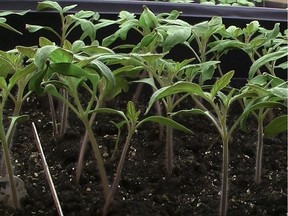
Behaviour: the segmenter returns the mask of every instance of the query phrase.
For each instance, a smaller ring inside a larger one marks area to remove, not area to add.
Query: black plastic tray
[[[57,2],[62,5],[78,4],[76,10],[93,10],[103,14],[118,14],[122,10],[126,10],[138,14],[142,12],[142,6],[145,5],[149,7],[153,12],[168,12],[175,9],[182,12],[182,17],[204,17],[221,16],[226,19],[260,20],[278,22],[287,22],[287,10],[278,8],[254,7],[239,7],[206,5],[191,3],[172,3],[164,2],[142,1],[127,1],[91,0],[58,0]],[[29,9],[33,12],[36,8],[38,0],[0,0],[0,10],[25,10]]]

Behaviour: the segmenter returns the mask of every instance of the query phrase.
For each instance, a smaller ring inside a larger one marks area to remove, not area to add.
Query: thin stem
[[[61,105],[60,108],[61,109],[60,114],[61,115],[60,118],[61,118],[60,121],[61,121],[60,126],[60,131],[59,136],[62,137],[63,137],[66,132],[67,128],[68,118],[68,107],[64,102],[63,104],[60,100]],[[68,100],[68,91],[66,89],[62,89],[62,94],[65,99]]]
[[[4,158],[5,160],[5,164],[7,172],[9,179],[12,196],[13,204],[15,208],[19,208],[19,204],[17,196],[16,187],[14,179],[13,168],[9,151],[9,147],[5,134],[4,127],[2,121],[3,117],[2,113],[4,112],[0,112],[0,133],[1,141],[3,149]]]
[[[84,136],[84,137],[80,145],[80,150],[77,164],[76,171],[76,182],[79,183],[80,181],[81,174],[83,169],[83,164],[85,153],[86,148],[89,138],[89,136],[87,131],[86,129]],[[89,120],[89,124],[91,127],[94,121],[95,121],[96,113],[94,112],[91,116]]]
[[[199,63],[201,63],[201,60],[197,53],[193,48],[194,47],[190,46],[191,45],[187,42],[184,42],[184,43],[193,53]]]
[[[167,126],[166,127],[166,168],[168,176],[170,176],[172,174],[173,168],[173,162],[174,164],[173,155],[174,157],[173,150],[173,129],[171,127]]]
[[[225,128],[223,128],[222,136],[223,146],[223,150],[222,173],[222,185],[221,189],[220,208],[220,216],[226,216],[227,212],[228,200],[228,192],[229,184],[228,180],[229,162],[229,150],[228,146],[229,142],[229,136],[227,136],[227,132]]]
[[[53,133],[54,137],[58,137],[59,134],[58,129],[56,117],[56,113],[54,105],[53,97],[49,94],[47,94],[48,98],[49,104],[51,115],[53,129]]]
[[[108,199],[109,191],[110,187],[108,181],[107,176],[102,157],[99,147],[99,146],[95,137],[92,129],[89,123],[89,121],[87,117],[82,117],[84,118],[81,118],[89,137],[93,150],[97,163],[101,181],[105,199],[106,200]]]
[[[173,130],[171,127],[167,126],[166,127],[166,168],[168,176],[169,176],[172,174],[173,168],[174,159],[173,148]],[[169,96],[167,98],[167,105],[166,109],[167,113],[169,113],[173,111],[173,105],[172,98],[173,97]],[[168,118],[172,118],[170,115]]]
[[[255,175],[255,182],[256,184],[260,184],[261,183],[262,167],[263,148],[263,122],[264,120],[263,111],[262,109],[259,113],[257,120],[258,126],[258,134],[257,145],[256,158]]]
[[[80,145],[80,150],[78,159],[77,163],[76,172],[76,182],[79,183],[83,167],[83,164],[87,143],[89,139],[88,131],[86,129],[84,136],[84,137]],[[92,125],[95,121],[96,116],[96,112],[93,112],[89,120],[89,126],[92,127]],[[101,94],[97,103],[95,109],[96,110],[102,106],[103,94]]]
[[[47,180],[50,188],[55,205],[59,216],[63,216],[63,214],[60,202],[59,201],[57,193],[54,185],[53,180],[50,173],[48,164],[47,164],[45,155],[44,154],[38,133],[35,125],[33,121],[32,123],[34,139],[39,151],[42,163]]]
[[[120,178],[121,180],[121,175],[123,168],[125,160],[129,146],[131,139],[135,129],[133,128],[129,130],[128,133],[122,152],[119,163],[118,164],[114,180],[112,186],[112,187],[106,200],[103,210],[103,216],[105,216],[107,213],[108,209],[110,205],[113,200],[115,194],[119,184]]]

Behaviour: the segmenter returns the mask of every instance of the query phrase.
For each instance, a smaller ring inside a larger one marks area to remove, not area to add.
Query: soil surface
[[[165,147],[164,142],[159,142],[159,126],[151,124],[145,124],[134,134],[125,163],[122,178],[108,215],[123,216],[208,216],[218,215],[221,181],[222,146],[220,137],[213,125],[205,117],[195,116],[186,116],[177,120],[192,130],[195,134],[189,135],[179,131],[174,131],[174,170],[171,176],[167,176],[165,166]],[[23,113],[30,114],[30,120],[18,126],[14,139],[14,143],[11,149],[16,175],[24,181],[28,195],[22,204],[23,208],[19,210],[0,206],[0,215],[26,216],[30,215],[45,216],[57,215],[57,213],[37,148],[34,141],[31,122],[35,122],[49,167],[60,201],[64,215],[71,216],[75,215],[80,216],[99,215],[99,211],[103,206],[103,195],[96,164],[90,144],[85,155],[85,164],[79,185],[75,180],[75,170],[79,149],[79,144],[84,134],[84,128],[79,120],[73,114],[69,115],[69,127],[65,136],[61,139],[54,139],[52,131],[51,119],[46,96],[39,100],[32,96],[23,107]],[[257,134],[256,125],[254,119],[248,119],[247,131],[236,130],[230,144],[229,201],[228,216],[285,216],[287,211],[287,175],[286,171],[287,161],[287,139],[286,134],[264,140],[263,173],[263,182],[259,185],[254,184],[254,171]],[[125,136],[125,131],[115,158],[111,159],[118,130],[111,124],[109,120],[117,121],[116,117],[100,114],[93,128],[105,159],[105,165],[111,182],[120,156]],[[126,107],[126,95],[107,105],[124,111]],[[137,107],[144,113],[147,102],[144,94]],[[231,119],[238,113],[236,105],[231,114]]]

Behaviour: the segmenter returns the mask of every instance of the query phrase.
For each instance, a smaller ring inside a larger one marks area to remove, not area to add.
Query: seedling
[[[3,178],[6,175],[8,175],[10,183],[14,208],[20,208],[19,201],[20,201],[17,197],[17,188],[14,181],[13,173],[13,169],[10,156],[10,149],[12,145],[12,141],[13,135],[18,123],[22,121],[26,121],[29,117],[26,115],[20,115],[22,105],[31,93],[32,92],[26,92],[26,87],[31,76],[35,71],[36,69],[32,63],[31,63],[26,66],[23,65],[23,55],[15,50],[8,52],[0,52],[0,61],[3,66],[6,65],[2,69],[0,79],[1,100],[0,107],[0,137],[2,145],[3,156],[1,159],[1,167],[0,174]],[[8,101],[11,100],[14,104],[13,111],[9,125],[7,130],[5,130],[4,120],[6,119],[4,115],[5,109]],[[12,91],[17,88],[16,94]]]
[[[161,116],[150,116],[145,118],[140,121],[139,120],[140,111],[136,111],[135,107],[133,102],[129,101],[127,105],[127,109],[126,114],[124,112],[114,109],[106,108],[98,109],[97,112],[103,112],[112,114],[116,114],[122,117],[123,121],[127,128],[127,135],[126,140],[124,144],[119,162],[116,170],[115,177],[110,190],[103,209],[103,215],[105,216],[112,201],[118,187],[125,160],[130,144],[130,142],[135,131],[141,129],[140,126],[144,123],[148,122],[152,122],[169,126],[169,128],[172,128],[186,132],[191,133],[191,131],[185,127],[172,120],[172,119]]]
[[[0,175],[1,176],[0,181],[5,184],[1,190],[1,194],[8,197],[4,197],[6,204],[16,208],[20,208],[20,200],[26,196],[26,190],[22,181],[22,180],[14,176],[10,153],[10,148],[12,145],[12,139],[17,123],[27,120],[28,116],[26,115],[20,116],[21,107],[23,103],[30,94],[30,92],[24,94],[25,88],[30,76],[34,71],[32,64],[28,65],[23,65],[23,55],[15,50],[7,52],[0,51],[0,62],[1,66],[0,79],[0,94],[1,98],[0,109],[0,130],[1,148]],[[6,18],[3,17],[13,14],[24,15],[29,11],[25,11],[17,13],[7,11],[0,13],[0,27],[2,27],[17,33],[23,34],[5,22]],[[4,121],[4,114],[7,103],[10,99],[14,104],[12,116],[7,130],[5,130]],[[13,95],[12,90],[16,87],[17,89],[17,93]],[[3,202],[3,197],[0,198]]]
[[[73,9],[77,6],[76,4],[68,6],[62,8],[57,2],[51,1],[44,1],[38,3],[37,10],[41,11],[47,9],[51,9],[59,13],[60,17],[61,29],[60,33],[48,26],[43,26],[27,24],[26,27],[29,32],[36,32],[40,30],[44,30],[48,31],[58,38],[60,47],[69,48],[71,44],[68,39],[73,30],[80,26],[83,31],[82,35],[80,36],[80,40],[84,40],[87,36],[93,42],[96,36],[96,30],[99,28],[92,23],[99,18],[99,14],[91,11],[80,11],[74,14],[70,14],[66,15],[69,11]],[[60,131],[58,132],[54,108],[54,103],[50,95],[48,95],[50,106],[52,118],[54,135],[63,137],[66,131],[68,122],[68,107],[60,102]],[[48,45],[47,42],[51,45],[54,44],[47,39],[45,43],[42,42],[42,45]],[[67,99],[68,95],[65,90],[61,90],[63,95]]]
[[[256,184],[261,184],[262,168],[262,163],[264,142],[263,139],[265,132],[268,136],[272,136],[283,131],[287,130],[287,125],[283,124],[287,121],[287,116],[283,115],[275,118],[265,130],[264,124],[264,120],[268,119],[271,108],[276,107],[285,107],[284,101],[288,99],[287,84],[284,80],[267,74],[257,76],[253,79],[247,84],[247,91],[254,91],[255,95],[252,97],[246,98],[243,100],[245,108],[243,112],[243,118],[241,122],[242,128],[245,128],[245,121],[249,114],[253,114],[253,117],[256,118],[258,127],[257,130],[258,135],[257,142],[256,160],[255,171],[255,180]],[[278,129],[275,125],[279,122]]]
[[[226,95],[223,90],[225,90],[233,76],[234,72],[230,71],[217,80],[212,87],[210,91],[203,91],[200,85],[194,83],[186,82],[178,82],[170,86],[165,87],[158,90],[151,96],[149,103],[148,110],[149,110],[153,103],[157,100],[161,99],[170,95],[180,94],[181,93],[186,94],[190,94],[192,98],[199,108],[193,108],[190,110],[181,110],[175,113],[172,113],[172,115],[195,114],[200,114],[206,116],[214,124],[218,131],[222,139],[223,150],[222,157],[222,181],[220,205],[220,216],[225,216],[227,211],[228,201],[228,182],[229,160],[229,141],[232,136],[233,132],[240,122],[241,116],[236,119],[231,126],[228,125],[229,109],[234,102],[252,93],[249,92],[244,92],[242,93],[236,89],[231,88]],[[208,107],[198,100],[199,97],[206,101],[210,106]]]

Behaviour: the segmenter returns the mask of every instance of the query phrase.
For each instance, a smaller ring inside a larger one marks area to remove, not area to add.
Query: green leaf
[[[38,49],[35,55],[35,59],[34,62],[38,69],[43,70],[46,66],[46,62],[48,58],[48,57],[50,54],[51,53],[59,47],[49,45]]]
[[[61,36],[52,28],[48,26],[42,26],[36,25],[26,24],[26,28],[29,32],[34,33],[40,30],[47,30],[51,32],[57,36],[59,38],[61,38]]]
[[[4,77],[0,76],[0,89],[6,93],[6,95],[9,91],[7,85],[7,83]],[[3,93],[1,91],[0,94],[2,96],[1,94]]]
[[[275,61],[286,56],[287,56],[287,47],[283,47],[277,51],[270,53],[267,54],[261,57],[254,62],[251,67],[249,71],[249,79],[252,79],[259,68],[268,63],[271,62]]]
[[[6,78],[8,74],[12,73],[15,70],[14,67],[11,62],[10,62],[6,59],[1,56],[0,57],[0,77],[2,77]]]
[[[283,103],[280,103],[276,101],[270,101],[264,100],[264,101],[257,98],[257,99],[249,103],[245,108],[241,115],[241,119],[240,126],[243,130],[245,127],[245,125],[247,117],[253,112],[257,110],[265,109],[269,108],[278,107],[283,107]]]
[[[72,5],[66,6],[63,8],[63,13],[65,13],[70,10],[75,9],[73,8],[77,7],[77,4]]]
[[[30,64],[25,67],[25,68],[17,70],[9,80],[9,86],[13,87],[20,79],[24,79],[25,80],[29,79],[30,75],[35,72],[37,68],[36,67],[33,63]]]
[[[140,57],[141,58],[146,62],[149,62],[150,63],[158,59],[162,58],[165,54],[166,53],[162,54],[147,53],[143,54],[135,54],[133,53],[130,55],[136,59]]]
[[[248,36],[251,36],[252,35],[259,29],[260,25],[258,21],[253,21],[246,25],[246,28],[243,29],[244,33]]]
[[[114,51],[106,47],[93,45],[91,46],[86,46],[81,48],[82,51],[90,55],[93,55],[98,54],[96,55],[105,54],[115,54]]]
[[[47,84],[45,87],[44,92],[48,93],[54,97],[58,98],[58,99],[62,100],[63,96],[61,95],[53,84]]]
[[[73,42],[71,49],[73,53],[77,53],[81,51],[84,46],[85,48],[85,43],[81,40],[77,40]]]
[[[232,26],[229,26],[226,30],[226,32],[230,35],[235,38],[238,38],[241,34],[242,36],[243,32],[241,28],[231,25]]]
[[[38,2],[37,9],[39,11],[44,10],[48,8],[56,10],[61,14],[63,14],[63,11],[61,7],[57,2],[53,1],[41,1],[43,2]]]
[[[274,119],[265,127],[264,132],[264,136],[267,137],[272,137],[277,135],[282,132],[287,131],[288,121],[288,116],[286,115],[282,115],[284,116],[280,116]]]
[[[212,52],[221,53],[225,51],[225,50],[237,48],[237,49],[241,49],[246,45],[241,42],[237,40],[231,40],[227,39],[225,40],[218,40],[214,42],[209,43],[209,47],[211,47],[207,53],[207,54]]]
[[[88,75],[85,70],[84,71],[81,67],[75,66],[77,65],[70,63],[60,62],[58,63],[52,63],[49,65],[49,69],[51,69],[53,71],[65,76],[70,76],[79,78],[84,77]]]
[[[284,62],[280,64],[275,66],[275,68],[280,68],[284,70],[287,70],[288,68],[288,61]]]
[[[17,33],[22,35],[22,33],[11,26],[9,24],[5,23],[6,19],[5,18],[1,18],[0,16],[0,27],[2,27],[9,30]]]
[[[91,112],[102,113],[115,114],[121,116],[126,122],[127,123],[129,122],[124,112],[116,109],[108,108],[98,108],[90,112],[93,113]]]
[[[269,89],[269,92],[274,95],[280,98],[285,99],[287,100],[288,98],[288,88],[286,87],[276,87]]]
[[[115,81],[114,76],[109,67],[107,66],[102,62],[96,59],[92,61],[92,64],[97,67],[99,72],[106,78],[107,84],[106,82],[107,86],[107,90],[111,91],[110,90],[115,86]]]
[[[155,84],[154,79],[151,77],[147,78],[146,78],[139,80],[133,81],[133,83],[144,83],[149,85],[155,90],[157,90],[157,88]]]
[[[194,83],[180,81],[170,86],[164,87],[160,89],[153,93],[153,94],[150,98],[150,100],[147,108],[145,113],[147,113],[155,102],[160,99],[164,98],[171,95],[182,93],[186,93],[195,94],[200,96],[204,98],[206,98],[206,96],[205,94],[199,85]]]
[[[69,51],[62,48],[58,48],[54,50],[48,55],[50,56],[48,56],[51,62],[56,63],[71,63],[73,59],[73,53]]]
[[[14,12],[10,11],[6,11],[0,12],[0,17],[5,16],[11,15],[14,14],[22,16],[29,12],[31,10],[25,10],[27,11],[16,12],[12,11]]]
[[[180,27],[175,26],[171,26],[171,27],[167,32],[168,36],[167,37],[164,41],[163,48],[165,53],[166,52],[168,51],[176,45],[184,42],[190,37],[191,33],[191,27],[184,27],[180,26]]]
[[[88,35],[91,41],[94,41],[96,37],[96,31],[95,27],[93,23],[87,20],[82,19],[80,20],[79,21],[80,25],[83,32],[83,37],[82,35],[81,39],[84,39],[85,36]]]
[[[150,10],[147,6],[143,6],[144,10],[141,14],[139,20],[139,22],[144,29],[149,32],[150,32],[150,29],[154,29],[157,25],[157,18],[154,13],[153,14],[151,10],[150,12]]]
[[[30,120],[29,119],[29,115],[19,115],[21,116],[16,116],[8,117],[11,119],[11,123],[10,123],[12,126],[14,128],[16,124]]]
[[[152,122],[168,126],[174,129],[182,131],[187,133],[192,134],[192,131],[184,126],[169,118],[161,116],[149,116],[138,123],[138,127],[144,123],[147,122]]]
[[[39,39],[39,43],[40,47],[43,47],[49,45],[55,45],[55,43],[44,37],[40,37]]]
[[[216,96],[217,92],[221,90],[227,86],[230,82],[234,74],[234,71],[231,71],[225,74],[219,79],[216,81],[212,88],[210,93],[212,98],[212,99]]]
[[[209,112],[210,111],[205,111],[200,109],[192,108],[194,109],[186,110],[182,110],[175,112],[171,113],[171,116],[180,115],[188,115],[186,114],[191,115],[189,114],[195,115],[193,114],[199,115],[203,115],[205,116],[212,121],[215,126],[219,125],[218,124],[214,118]]]
[[[20,46],[16,46],[16,49],[23,55],[29,58],[34,58],[34,57],[36,53],[36,48],[34,47],[28,47]]]

